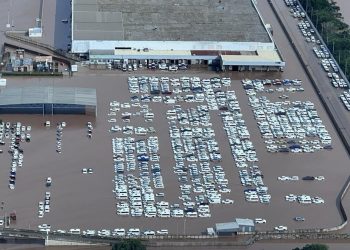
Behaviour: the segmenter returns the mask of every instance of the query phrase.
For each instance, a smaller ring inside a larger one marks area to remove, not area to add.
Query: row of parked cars
[[[293,194],[289,194],[285,196],[285,200],[289,202],[297,202],[301,204],[324,204],[324,199],[318,196],[313,197],[309,195],[304,194],[298,195]]]
[[[182,77],[179,79],[169,79],[170,84],[173,88],[173,92],[179,96],[183,93],[193,92],[184,96],[186,102],[202,102],[195,107],[185,109],[180,105],[175,105],[173,109],[169,109],[166,113],[169,124],[169,131],[175,162],[174,173],[178,174],[178,180],[180,183],[181,194],[179,198],[183,200],[184,210],[186,214],[195,217],[209,217],[211,216],[208,204],[232,204],[235,202],[231,199],[223,198],[224,194],[232,192],[228,186],[229,182],[225,175],[225,172],[220,163],[222,159],[218,143],[215,139],[215,132],[212,128],[212,124],[210,120],[210,110],[218,110],[220,105],[226,106],[222,99],[222,86],[230,86],[231,82],[230,78],[217,78],[203,79],[195,77]],[[161,78],[160,83],[166,82],[168,79]]]
[[[289,7],[290,7],[290,11],[291,15],[295,18],[303,18],[307,15],[306,14],[300,7],[297,3],[296,1],[292,0],[285,0],[285,4]]]
[[[342,102],[348,111],[350,111],[350,91],[348,90],[346,91],[344,91],[340,96],[340,98]]]
[[[319,39],[318,40],[315,34],[315,30],[311,28],[310,22],[302,20],[298,22],[298,26],[301,32],[305,38],[306,41],[314,43],[319,44],[321,43]],[[325,57],[330,57],[327,51],[326,50],[325,55]],[[317,54],[315,50],[314,50],[316,54]],[[323,55],[321,54],[320,54],[321,56]],[[318,47],[313,47],[316,48]],[[326,55],[328,54],[328,56]]]
[[[207,101],[210,110],[218,110],[218,106],[216,102],[213,98],[205,98],[206,89],[213,87],[215,89],[219,89],[223,86],[229,87],[231,83],[231,78],[221,78],[215,77],[208,79],[201,79],[198,77],[190,77],[184,76],[180,78],[158,77],[153,76],[149,77],[145,76],[139,77],[129,77],[128,82],[130,94],[136,94],[132,98],[132,102],[163,102],[169,104],[175,104],[181,102],[199,102],[199,103]],[[141,97],[135,96],[140,93]]]
[[[181,63],[175,64],[171,63],[167,63],[164,61],[151,61],[147,64],[140,63],[134,62],[130,62],[116,63],[114,66],[115,69],[119,69],[125,72],[126,71],[137,71],[138,69],[142,69],[147,68],[153,70],[159,69],[160,70],[176,71],[179,70],[187,70],[189,66],[185,63]],[[109,64],[107,68],[112,69],[113,68],[111,64]]]
[[[138,228],[131,228],[127,229],[123,228],[116,228],[112,230],[108,229],[102,229],[98,230],[90,229],[82,230],[78,228],[71,228],[73,229],[66,230],[58,229],[53,231],[53,233],[64,234],[68,234],[88,236],[112,237],[139,237],[146,236],[144,237],[157,236],[165,236],[169,234],[168,230],[166,229],[154,230],[144,229],[146,230],[141,230]],[[51,230],[51,225],[47,224],[40,224],[42,225],[38,225],[38,227],[39,231],[44,232],[50,232]]]
[[[183,201],[185,215],[193,217],[211,217],[209,204],[233,204],[233,200],[229,199],[223,199],[223,194],[232,192],[228,185],[228,180],[225,176],[224,168],[220,165],[221,157],[218,143],[215,139],[215,133],[211,126],[208,106],[204,105],[200,105],[195,108],[184,109],[178,104],[175,109],[167,111],[167,118],[174,117],[169,123],[169,132],[174,158],[176,163],[174,167],[174,172],[177,176],[180,184],[180,194],[179,199]]]
[[[160,158],[158,153],[159,147],[158,137],[154,136],[146,136],[151,133],[155,133],[155,129],[151,132],[149,128],[138,126],[129,119],[130,125],[120,127],[117,132],[121,132],[127,136],[123,138],[117,137],[112,139],[113,147],[114,166],[116,175],[115,178],[115,193],[118,200],[116,207],[116,214],[123,216],[132,216],[137,217],[144,216],[148,218],[156,217],[159,218],[166,218],[173,217],[177,218],[188,217],[194,217],[195,213],[186,210],[179,204],[171,204],[163,199],[166,193],[153,190],[164,189],[164,185],[159,162]],[[151,116],[150,110],[147,104],[142,105],[131,105],[141,110],[134,112],[123,112],[122,117],[139,115],[143,113],[146,122],[153,122],[154,114]],[[112,107],[119,107],[123,109],[131,106],[112,102]],[[160,234],[159,233],[147,230],[146,235]],[[142,139],[137,139],[128,135],[135,134],[135,136],[142,136]],[[138,103],[134,101],[135,97],[131,100],[132,104]],[[201,207],[202,211],[210,208]],[[134,172],[138,171],[139,175]],[[133,91],[131,87],[129,91]]]
[[[43,218],[45,213],[49,213],[50,211],[51,196],[51,192],[50,191],[46,191],[45,194],[44,201],[39,201],[38,206],[38,216],[39,218]],[[51,181],[50,184],[51,186]],[[42,229],[41,231],[43,231]]]
[[[281,181],[299,181],[299,176],[279,176],[277,179]],[[302,180],[308,181],[312,180],[323,181],[325,180],[325,177],[323,176],[305,176],[301,178],[303,179]]]
[[[0,145],[6,145],[5,139],[9,141],[9,151],[8,151],[11,155],[11,164],[9,176],[9,183],[8,185],[11,190],[15,189],[17,170],[23,166],[23,150],[20,146],[21,142],[30,142],[31,138],[30,132],[31,130],[31,126],[25,126],[18,122],[13,123],[7,122],[0,122]],[[4,150],[0,149],[0,153],[4,153]]]
[[[324,148],[327,149],[331,147],[332,140],[329,133],[323,124],[321,119],[318,115],[313,103],[309,101],[304,102],[296,101],[292,102],[288,101],[278,102],[272,102],[265,96],[259,96],[257,92],[253,89],[246,89],[246,91],[249,96],[249,103],[253,110],[254,116],[257,121],[259,129],[263,138],[266,140],[266,147],[269,152],[291,152],[295,153],[306,152],[313,152]],[[246,79],[242,81],[244,87],[247,84],[256,84],[254,80]]]
[[[116,206],[118,215],[124,215],[154,217],[158,215],[160,217],[167,216],[168,213],[164,213],[164,206],[157,206],[155,203],[155,198],[161,195],[156,196],[153,189],[164,189],[163,179],[159,162],[159,144],[157,136],[150,136],[149,138],[136,140],[132,137],[121,138],[117,137],[112,139],[115,177],[115,190],[114,190],[116,197],[119,201]],[[133,172],[139,170],[139,176],[135,176]]]
[[[66,125],[66,123],[64,122],[60,123],[58,123],[56,129],[56,152],[60,154],[61,154],[62,150],[62,143],[63,129]]]
[[[143,76],[139,77],[128,77],[128,84],[130,93],[135,95],[131,97],[133,103],[142,102],[163,102],[167,104],[173,104],[173,108],[166,110],[166,117],[169,123],[169,133],[173,150],[173,155],[176,163],[174,167],[174,172],[177,176],[180,189],[180,204],[169,205],[164,216],[179,217],[210,217],[211,215],[209,204],[213,203],[234,204],[234,200],[221,198],[223,195],[231,191],[228,187],[228,181],[225,176],[225,172],[220,164],[222,157],[219,150],[218,143],[215,139],[215,133],[211,126],[209,110],[219,110],[220,98],[216,97],[213,91],[212,86],[218,91],[224,86],[230,86],[231,82],[229,78],[217,78],[201,79],[195,76],[191,77],[171,78],[168,77]],[[184,108],[177,102],[195,103],[199,104],[189,108]],[[203,104],[205,101],[207,105]]]
[[[315,36],[315,31],[311,27],[310,23],[305,19],[306,15],[298,17],[301,19],[298,23],[298,25],[301,31],[306,38],[307,41],[310,42],[313,36],[313,42],[317,43],[313,48],[314,53],[320,60],[320,64],[325,72],[326,72],[330,80],[330,83],[336,88],[343,88],[348,89],[349,87],[347,81],[339,75],[339,68],[337,64],[334,60],[330,58],[330,53],[327,47],[320,42]],[[295,9],[302,10],[298,2],[293,0],[289,1],[290,0],[285,0],[285,2],[288,7],[292,7],[293,13]],[[346,109],[350,112],[350,106],[345,95],[346,92],[340,94],[340,98]]]
[[[220,114],[229,143],[231,150],[237,168],[239,168],[239,173],[241,184],[248,189],[244,190],[246,202],[252,202],[270,203],[271,196],[268,192],[268,187],[264,185],[263,179],[263,175],[257,164],[258,160],[254,145],[250,139],[250,134],[244,120],[239,103],[236,96],[235,91],[221,91],[214,94],[219,97],[220,103]]]
[[[329,73],[331,72],[327,73],[328,76],[333,86],[333,87],[338,88],[348,88],[348,85],[345,80],[341,78],[338,74],[339,73]],[[330,61],[333,59],[327,59]]]

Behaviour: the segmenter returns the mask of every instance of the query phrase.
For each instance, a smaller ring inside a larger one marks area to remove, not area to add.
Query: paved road
[[[350,114],[344,107],[339,98],[340,90],[334,88],[330,83],[326,73],[322,70],[318,57],[317,59],[312,50],[313,45],[306,43],[297,26],[297,21],[290,14],[283,1],[277,0],[272,0],[272,2],[280,14],[282,21],[284,25],[290,33],[294,44],[298,49],[298,51],[305,60],[308,68],[323,96],[325,102],[329,103],[329,108],[333,116],[338,122],[344,136],[350,142]],[[287,62],[287,67],[297,67],[289,63],[291,62],[298,62],[296,55],[292,49],[292,47],[286,36],[283,32],[281,34],[281,27],[273,13],[271,7],[267,1],[261,0],[258,2],[260,10],[266,22],[271,23],[274,28],[279,32],[274,32],[274,38],[278,46],[282,49],[282,53]],[[343,203],[346,211],[350,206],[350,198],[348,194],[345,198]],[[298,75],[301,77],[305,76],[305,70]],[[348,232],[350,231],[350,227],[348,226],[343,231]]]
[[[294,43],[298,49],[303,58],[305,59],[309,69],[311,72],[317,84],[319,89],[322,93],[325,100],[330,104],[329,109],[330,107],[332,113],[335,117],[342,130],[342,132],[346,138],[346,140],[350,142],[350,122],[350,116],[349,112],[345,109],[339,98],[339,95],[342,91],[333,87],[330,83],[329,79],[326,73],[322,70],[319,59],[316,57],[312,51],[313,44],[305,42],[304,38],[299,30],[297,26],[297,20],[293,18],[290,14],[288,9],[285,5],[283,1],[277,1],[273,0],[272,2],[276,7],[281,16],[285,26],[289,30],[292,37]]]

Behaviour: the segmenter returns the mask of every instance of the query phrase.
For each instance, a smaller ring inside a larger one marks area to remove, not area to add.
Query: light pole
[[[179,233],[178,228],[178,219],[176,225],[177,223],[177,234],[176,234],[178,238]]]
[[[7,227],[6,226],[6,212],[3,218],[3,228]],[[1,210],[4,211],[4,205],[5,205],[4,201],[1,201]]]
[[[186,233],[186,217],[184,220],[184,224],[183,226],[184,228],[183,227],[184,235],[185,237]]]

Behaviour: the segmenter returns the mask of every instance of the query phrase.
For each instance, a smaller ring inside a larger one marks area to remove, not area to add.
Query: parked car
[[[305,221],[305,218],[303,217],[298,216],[293,218],[295,219],[293,220],[300,222]]]

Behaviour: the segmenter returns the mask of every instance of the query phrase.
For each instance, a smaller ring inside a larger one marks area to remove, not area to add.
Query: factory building
[[[181,0],[175,1],[163,0],[147,2],[139,0],[72,0],[72,52],[87,57],[91,64],[142,64],[146,66],[151,63],[184,64],[188,65],[197,64],[215,65],[223,70],[283,70],[285,63],[275,45],[271,34],[267,29],[259,13],[254,1],[226,0],[209,1],[205,0]]]

